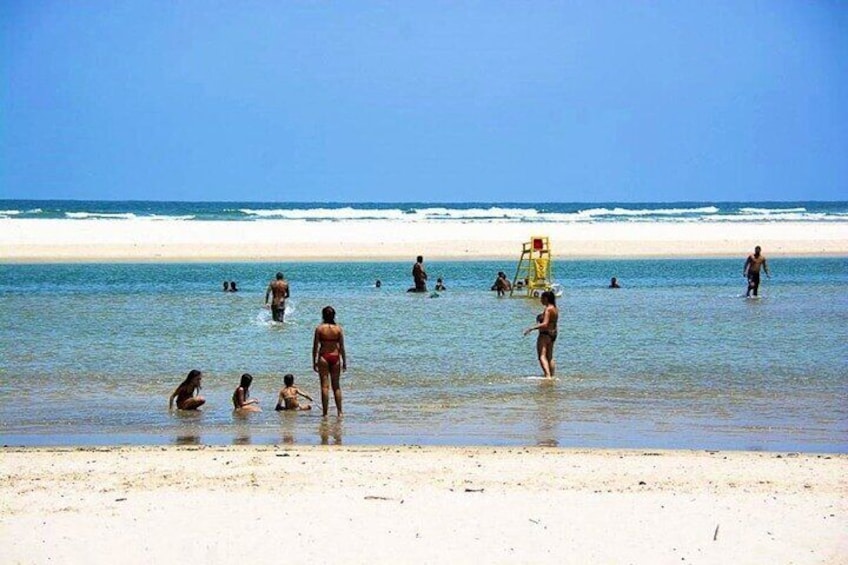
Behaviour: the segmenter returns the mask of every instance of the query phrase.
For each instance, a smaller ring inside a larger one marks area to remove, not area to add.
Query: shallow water
[[[558,379],[553,383],[540,381],[533,338],[520,335],[541,308],[535,300],[497,298],[488,289],[497,271],[514,268],[507,262],[431,262],[427,272],[445,278],[448,289],[437,298],[408,294],[410,263],[385,263],[3,265],[0,269],[0,440],[5,444],[229,443],[488,444],[825,451],[848,452],[848,261],[843,258],[774,260],[772,279],[764,279],[761,300],[745,300],[741,260],[559,261],[555,275],[565,287],[556,352]],[[272,411],[283,373],[294,372],[299,386],[318,400],[317,380],[310,363],[312,331],[325,304],[333,304],[346,333],[350,368],[343,378],[346,416],[321,419],[319,410],[295,414]],[[168,413],[166,398],[191,368],[203,369],[206,406],[200,414]],[[293,285],[287,324],[276,325],[262,306],[266,284],[277,270],[283,270]],[[243,371],[255,376],[251,392],[266,411],[243,419],[232,414],[230,397]],[[222,293],[221,280],[238,280],[240,293]],[[614,274],[625,288],[610,291],[605,284]],[[376,278],[383,280],[383,289],[372,288]]]

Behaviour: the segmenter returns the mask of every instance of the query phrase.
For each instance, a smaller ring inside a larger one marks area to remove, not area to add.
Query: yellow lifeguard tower
[[[510,294],[510,296],[521,295],[528,297],[539,297],[543,291],[553,291],[559,296],[562,292],[562,288],[553,282],[552,271],[552,256],[549,238],[545,236],[531,236],[530,241],[523,243],[522,253],[518,263]],[[522,288],[517,288],[518,282],[522,282]]]

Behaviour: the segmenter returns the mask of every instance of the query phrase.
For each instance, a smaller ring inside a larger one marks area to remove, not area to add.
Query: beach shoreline
[[[121,554],[129,563],[167,560],[183,553],[213,564],[239,558],[266,561],[285,552],[303,561],[364,563],[413,562],[556,562],[839,563],[848,550],[844,535],[848,522],[848,456],[793,453],[568,449],[537,447],[314,447],[280,445],[263,447],[207,447],[3,448],[0,466],[5,560],[12,562],[106,562]]]
[[[0,263],[82,262],[250,262],[273,261],[385,261],[408,260],[419,253],[431,260],[514,260],[520,254],[521,244],[537,234],[550,236],[555,255],[560,259],[693,258],[719,258],[743,256],[751,251],[754,245],[762,245],[766,256],[848,256],[848,222],[731,222],[697,223],[633,222],[569,223],[464,222],[365,220],[326,222],[286,220],[233,221],[2,219],[0,223]]]

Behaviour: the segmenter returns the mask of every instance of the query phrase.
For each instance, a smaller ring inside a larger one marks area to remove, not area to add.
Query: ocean
[[[514,445],[656,449],[662,448],[848,452],[848,261],[844,258],[781,258],[771,261],[772,279],[764,278],[760,300],[745,300],[744,254],[737,259],[555,261],[554,274],[565,290],[560,300],[560,336],[556,343],[557,381],[541,382],[532,336],[521,337],[541,308],[535,299],[497,297],[489,289],[498,271],[514,272],[515,264],[508,261],[427,262],[430,278],[443,277],[448,288],[437,297],[408,294],[411,264],[397,262],[154,264],[0,264],[0,442],[7,445],[230,444],[341,444]],[[345,418],[321,418],[319,409],[297,414],[272,411],[285,372],[320,405],[318,383],[310,362],[312,332],[324,305],[333,304],[346,333],[350,367],[343,379]],[[142,214],[194,216],[193,221],[226,215],[235,205],[88,203],[6,203],[6,209],[37,214]],[[167,411],[168,395],[193,367],[203,370],[206,407],[197,414]],[[291,282],[292,293],[286,325],[273,324],[262,300],[268,282],[279,269]],[[713,214],[734,215],[754,205],[698,205],[670,220],[672,207],[652,207],[655,221],[707,221]],[[265,411],[244,418],[233,414],[230,397],[243,371],[255,376],[251,393]],[[846,204],[792,205],[787,213],[759,203],[770,215],[801,214],[845,215]],[[383,208],[381,204],[361,210],[397,210],[413,216],[436,205]],[[576,214],[567,204],[533,208],[540,214]],[[223,280],[237,280],[239,293],[222,293]],[[483,207],[447,207],[455,217]],[[612,275],[621,281],[621,290],[606,288]],[[275,209],[253,203],[248,210]],[[334,210],[360,209],[341,204]]]
[[[0,200],[0,218],[35,219],[96,219],[208,221],[214,220],[237,221],[285,220],[330,221],[349,221],[382,219],[412,221],[507,222],[571,222],[575,223],[620,222],[695,222],[798,221],[821,222],[846,221],[848,217],[848,202],[758,202],[600,203],[554,203],[544,204],[510,203],[493,204],[487,203],[300,203],[222,202],[65,201],[26,200]]]

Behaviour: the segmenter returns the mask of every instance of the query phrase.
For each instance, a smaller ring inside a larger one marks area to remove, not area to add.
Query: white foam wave
[[[261,218],[299,219],[312,220],[342,220],[365,219],[401,219],[406,215],[403,211],[396,209],[381,210],[377,209],[355,209],[350,207],[336,209],[324,208],[302,209],[238,209],[244,214]]]
[[[137,217],[134,213],[116,213],[112,214],[108,213],[72,212],[66,212],[65,215],[67,218],[74,219],[134,219]]]
[[[70,219],[116,219],[133,220],[156,221],[161,221],[174,220],[181,221],[195,219],[194,215],[173,216],[167,215],[159,215],[155,214],[149,215],[139,216],[133,213],[101,213],[79,212],[66,212],[65,216]]]
[[[632,209],[616,207],[612,209],[604,208],[597,208],[584,210],[577,213],[583,216],[593,217],[604,216],[658,216],[714,214],[718,213],[719,209],[713,205],[708,207],[690,208],[670,208],[648,209]]]
[[[24,211],[15,209],[9,210],[0,210],[0,216],[6,216],[4,217],[13,216],[17,216],[23,214],[38,214],[43,212],[43,210],[39,208],[34,208],[36,209],[32,209]]]
[[[767,214],[756,213],[738,214],[734,215],[724,214],[704,217],[700,220],[719,222],[735,222],[756,221],[760,222],[791,221],[822,221],[833,220],[833,214],[817,213],[801,213],[797,212],[785,213],[776,213],[772,212]]]
[[[756,214],[760,215],[773,214],[796,213],[802,213],[808,211],[804,207],[777,209],[744,207],[739,209],[740,214]]]

